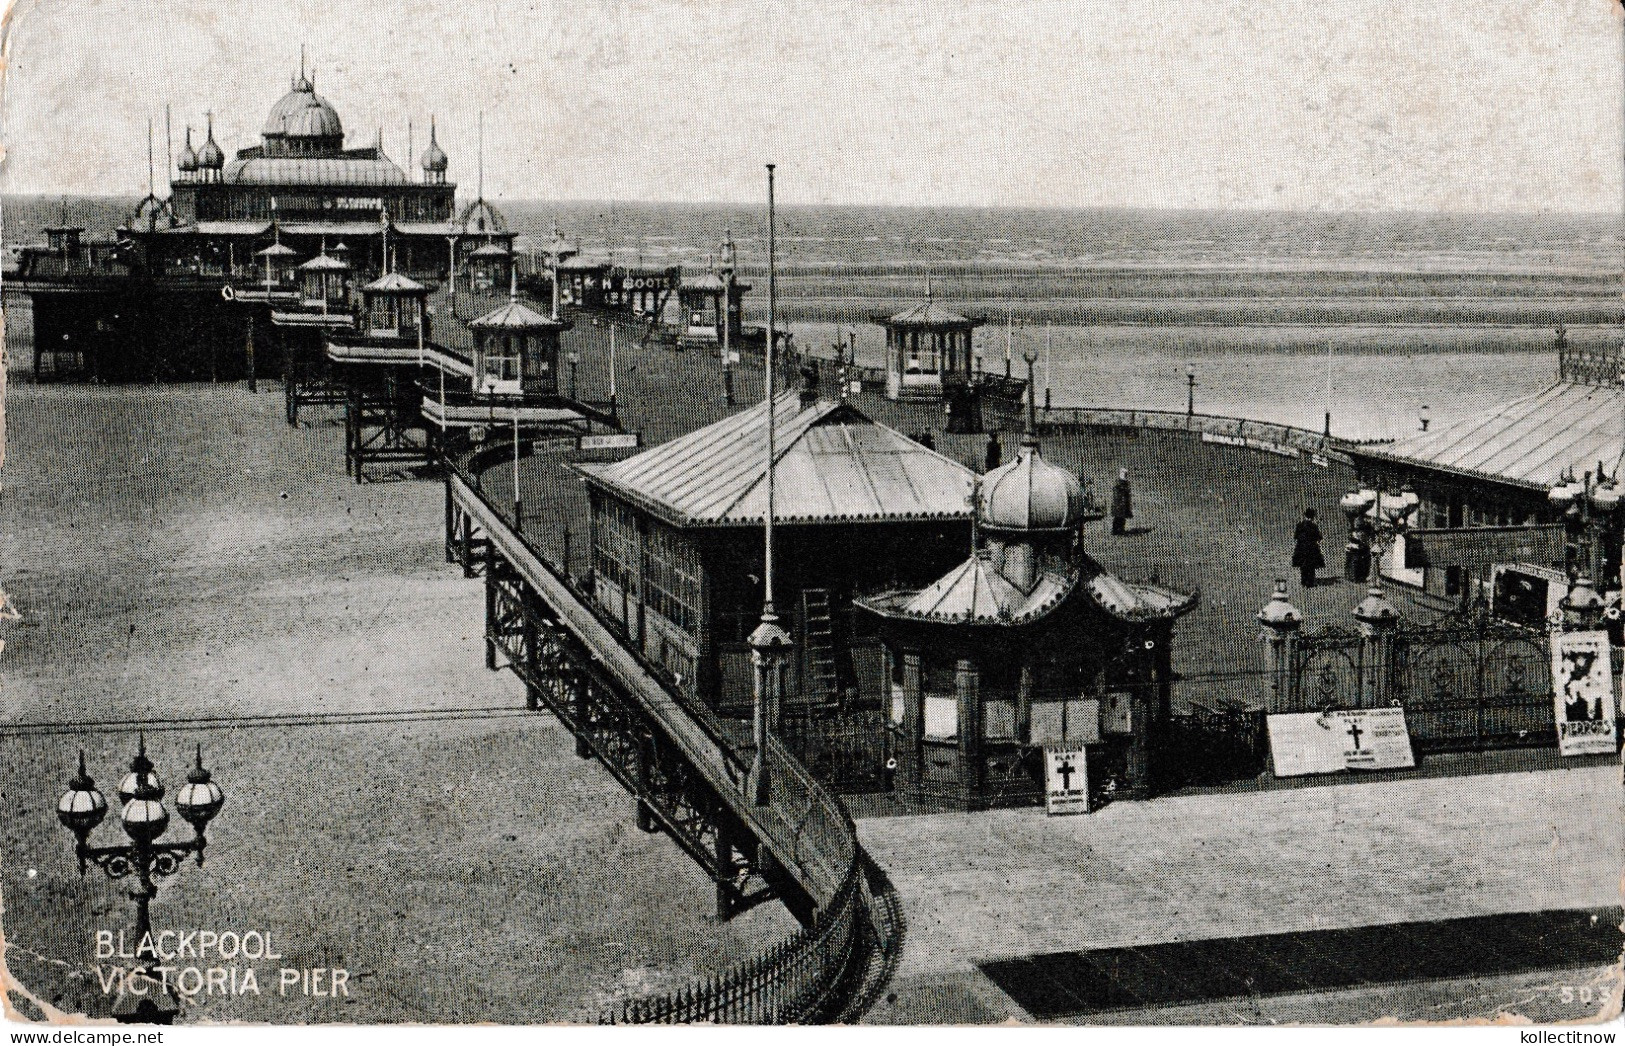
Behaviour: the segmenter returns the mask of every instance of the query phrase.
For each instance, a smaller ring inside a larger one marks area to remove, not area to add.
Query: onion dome
[[[206,142],[198,154],[197,164],[200,169],[210,169],[217,170],[223,167],[225,158],[222,148],[216,143],[212,133],[212,117],[209,122]]]
[[[183,173],[191,173],[196,171],[198,167],[198,157],[192,148],[190,126],[186,130],[185,142],[177,163],[178,170]]]
[[[426,172],[442,173],[447,171],[449,164],[448,156],[439,145],[437,141],[435,122],[432,117],[429,144],[422,156],[421,165]]]
[[[1015,460],[987,473],[982,479],[983,499],[980,512],[982,524],[992,530],[1023,531],[1056,531],[1076,528],[1086,519],[1085,499],[1078,480],[1071,473],[1044,460],[1035,437],[1026,436]]]

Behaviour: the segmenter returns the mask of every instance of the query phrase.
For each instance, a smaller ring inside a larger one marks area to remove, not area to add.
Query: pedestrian
[[[991,471],[1002,464],[1002,447],[996,432],[989,435],[985,455],[985,471]]]
[[[917,438],[917,442],[928,449],[935,450],[934,438],[930,432],[927,430],[921,432]]]
[[[1313,507],[1304,509],[1303,518],[1297,523],[1294,533],[1294,548],[1291,565],[1299,570],[1302,585],[1306,588],[1314,587],[1317,570],[1325,564],[1321,549],[1322,533],[1316,521],[1317,513]]]
[[[1126,533],[1126,522],[1133,516],[1131,487],[1126,468],[1121,468],[1113,488],[1111,506],[1112,525],[1111,532],[1115,535],[1122,535]]]

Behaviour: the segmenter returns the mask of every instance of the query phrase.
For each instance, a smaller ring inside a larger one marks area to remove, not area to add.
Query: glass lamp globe
[[[187,783],[178,790],[176,797],[177,812],[200,833],[220,810],[225,800],[223,790],[211,778],[210,771],[204,768],[201,761],[201,751],[199,746],[195,767],[187,773]]]
[[[1576,496],[1575,486],[1571,481],[1561,480],[1552,487],[1548,495],[1549,501],[1555,506],[1561,508],[1566,507],[1572,503]]]
[[[163,834],[169,822],[169,813],[158,798],[143,794],[126,802],[121,814],[121,820],[124,830],[131,838],[141,842],[152,842]]]
[[[1600,486],[1592,494],[1592,504],[1597,510],[1604,513],[1612,512],[1619,505],[1621,498],[1618,488],[1611,482]]]
[[[107,811],[107,803],[104,796],[96,787],[86,771],[83,751],[81,751],[78,774],[70,780],[68,789],[59,800],[57,810],[59,821],[65,827],[81,836],[86,835],[104,819]]]
[[[137,756],[131,761],[129,773],[124,777],[119,786],[118,792],[121,803],[126,804],[143,792],[151,793],[148,798],[161,799],[164,794],[164,789],[153,764],[147,756],[145,748],[144,732],[141,737]]]

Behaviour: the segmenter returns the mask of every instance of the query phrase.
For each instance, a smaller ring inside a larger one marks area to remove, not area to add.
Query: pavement
[[[1551,948],[1528,969],[1495,957],[1490,930],[1465,924],[1423,936],[1416,926],[1509,913],[1574,912],[1618,921],[1621,869],[1625,867],[1625,812],[1617,765],[1469,777],[1362,782],[1274,792],[1191,795],[1113,804],[1092,814],[1051,818],[1038,809],[860,819],[860,837],[904,898],[906,944],[889,994],[867,1017],[877,1023],[946,1023],[1041,1019],[1130,1023],[1345,1022],[1487,1018],[1512,1009],[1540,1019],[1578,1019],[1619,1005],[1620,977],[1597,960],[1596,944]],[[1069,983],[1057,956],[1082,952],[1098,964],[1105,951],[1182,942],[1222,942],[1268,935],[1329,933],[1376,926],[1434,941],[1442,961],[1432,969],[1396,970],[1393,980],[1356,971],[1343,978],[1322,968],[1350,946],[1327,936],[1303,964],[1307,990],[1135,990],[1119,1001],[1096,1006],[1087,984]],[[1009,959],[1037,962],[1082,1004],[1025,1007],[986,972]]]

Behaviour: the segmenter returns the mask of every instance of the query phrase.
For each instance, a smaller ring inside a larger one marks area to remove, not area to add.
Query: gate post
[[[1360,686],[1359,705],[1366,709],[1386,706],[1393,691],[1391,678],[1394,670],[1393,647],[1399,620],[1398,610],[1386,597],[1380,585],[1374,584],[1368,589],[1366,597],[1353,611],[1362,639],[1360,651]]]
[[[1262,628],[1260,636],[1265,648],[1266,677],[1264,691],[1264,706],[1267,714],[1297,711],[1298,677],[1295,665],[1297,640],[1304,616],[1290,601],[1287,594],[1287,581],[1277,578],[1272,596],[1256,616]]]

